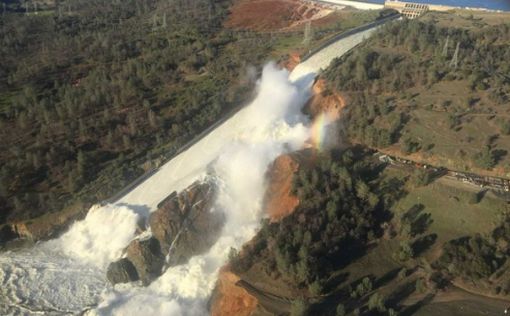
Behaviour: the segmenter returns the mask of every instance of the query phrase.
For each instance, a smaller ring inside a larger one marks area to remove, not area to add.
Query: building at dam
[[[459,9],[459,7],[440,5],[427,4],[419,3],[407,2],[396,0],[386,0],[384,6],[386,8],[393,9],[397,11],[407,18],[413,19],[418,17],[428,11],[447,11],[457,9]]]
[[[386,8],[395,10],[405,17],[412,19],[416,18],[428,11],[447,11],[461,8],[459,7],[430,4],[415,2],[411,2],[396,0],[385,0],[384,3],[378,3],[361,1],[347,0],[315,0],[313,1],[335,6],[340,6],[342,7],[347,6],[365,10],[374,10]]]

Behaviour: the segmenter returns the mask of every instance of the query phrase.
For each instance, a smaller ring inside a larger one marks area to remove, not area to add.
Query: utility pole
[[[442,56],[446,57],[448,52],[449,40],[450,36],[448,34],[445,44],[443,48],[442,55]]]
[[[6,11],[6,3],[2,2],[3,12],[2,10],[2,15],[5,15]]]
[[[162,27],[165,28],[167,27],[166,15],[166,11],[163,15],[162,22]]]
[[[28,0],[26,0],[25,3],[26,15],[30,14],[29,13],[29,5]]]
[[[153,17],[153,22],[152,31],[154,32],[157,28],[157,16],[155,13]]]
[[[457,42],[457,44],[455,52],[452,59],[450,63],[450,67],[452,67],[457,68],[458,64],[458,55],[460,46],[460,42]]]

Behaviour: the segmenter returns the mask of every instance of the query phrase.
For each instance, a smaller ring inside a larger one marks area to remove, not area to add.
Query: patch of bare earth
[[[317,117],[320,113],[325,113],[331,121],[335,121],[339,119],[341,114],[342,109],[344,108],[346,103],[344,99],[338,92],[334,92],[327,89],[325,80],[319,78],[314,84],[312,89],[313,91],[313,95],[309,102],[305,105],[305,111],[313,118]]]
[[[332,10],[319,4],[311,3],[298,0],[240,0],[232,6],[229,17],[224,26],[236,29],[244,29],[256,31],[279,31],[286,28],[297,26],[305,22],[324,18],[330,14]]]
[[[266,212],[269,217],[271,222],[277,222],[286,216],[292,213],[299,203],[299,199],[292,192],[292,181],[294,173],[298,170],[299,164],[295,158],[288,154],[279,156],[274,162],[270,168],[268,174],[269,182],[264,205]]]
[[[295,52],[289,54],[288,58],[280,63],[280,66],[286,69],[290,72],[291,71],[301,62],[301,58],[299,53]]]
[[[237,275],[231,272],[229,267],[225,266],[219,273],[218,279],[215,291],[211,300],[211,316],[247,316],[252,315],[258,304],[257,299],[251,295],[243,288],[237,285],[237,282],[241,279]]]

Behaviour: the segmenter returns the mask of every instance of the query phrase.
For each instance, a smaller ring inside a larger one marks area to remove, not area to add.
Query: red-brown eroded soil
[[[286,69],[290,72],[301,62],[301,59],[299,53],[295,52],[294,53],[290,53],[288,57],[285,61],[281,62],[280,66]]]
[[[271,222],[276,222],[292,213],[299,203],[299,199],[292,192],[292,182],[294,173],[299,169],[299,163],[290,155],[286,154],[278,157],[268,171],[269,184],[266,193],[264,206],[265,210],[269,217]]]
[[[321,113],[326,113],[329,119],[335,121],[339,119],[341,114],[342,109],[344,108],[346,103],[342,96],[336,92],[330,92],[326,87],[326,83],[323,79],[319,79],[313,86],[313,96],[307,104],[306,109],[309,113],[312,118],[314,118]]]
[[[251,295],[243,288],[235,284],[239,281],[239,277],[230,271],[228,265],[220,271],[216,287],[216,297],[213,298],[211,308],[211,316],[248,316],[252,314],[257,305],[257,299]]]
[[[309,3],[298,0],[239,0],[233,6],[229,17],[225,24],[226,27],[259,31],[276,31],[299,25],[307,21],[320,19],[328,15],[333,11],[318,4]]]

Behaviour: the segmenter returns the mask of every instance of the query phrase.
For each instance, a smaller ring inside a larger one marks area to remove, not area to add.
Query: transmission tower
[[[442,56],[446,57],[448,52],[449,40],[450,36],[448,34],[445,44],[443,48],[442,55]]]
[[[162,22],[162,27],[165,28],[167,27],[166,15],[166,11],[163,15]]]
[[[452,67],[457,68],[458,64],[458,55],[460,46],[460,42],[457,42],[457,43],[456,47],[455,52],[452,59],[450,63],[450,67]]]
[[[310,43],[313,36],[312,26],[311,25],[311,21],[308,21],[305,26],[304,33],[303,45],[308,46]]]
[[[157,28],[157,16],[156,13],[153,17],[153,20],[152,31],[155,31]]]

